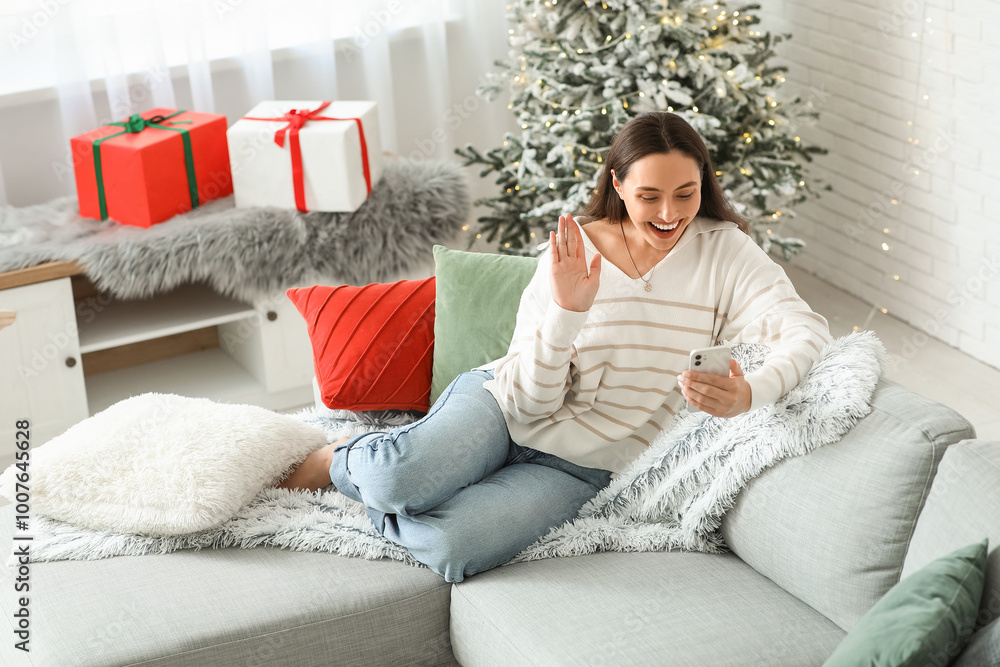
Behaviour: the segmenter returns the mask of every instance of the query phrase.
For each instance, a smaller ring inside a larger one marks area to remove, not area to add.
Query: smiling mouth
[[[681,219],[675,222],[670,224],[661,224],[649,221],[651,222],[648,223],[658,230],[662,232],[667,232],[671,231],[679,226]]]

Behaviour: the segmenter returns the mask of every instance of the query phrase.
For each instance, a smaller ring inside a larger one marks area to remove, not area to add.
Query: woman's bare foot
[[[348,436],[338,440],[310,453],[276,488],[299,489],[314,491],[324,488],[332,483],[329,472],[332,461],[334,449],[348,440]]]

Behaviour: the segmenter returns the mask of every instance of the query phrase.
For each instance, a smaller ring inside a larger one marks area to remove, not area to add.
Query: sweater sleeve
[[[587,318],[588,312],[565,311],[552,300],[550,281],[550,254],[547,250],[540,256],[535,274],[522,294],[511,343],[507,354],[496,363],[494,373],[498,394],[497,399],[505,411],[517,421],[524,424],[549,416],[561,407],[565,396],[572,384],[571,361],[574,355],[572,346]]]
[[[750,411],[775,402],[799,384],[819,357],[824,346],[832,340],[827,320],[811,310],[807,303],[799,297],[781,266],[769,258],[753,241],[745,244],[729,268],[731,302],[720,304],[720,317],[724,320],[718,338],[733,343],[761,343],[771,348],[760,368],[745,376],[752,392]]]

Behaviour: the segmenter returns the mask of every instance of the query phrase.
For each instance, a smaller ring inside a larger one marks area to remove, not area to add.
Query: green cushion
[[[929,664],[931,656],[949,655],[953,657],[960,651],[974,626],[985,581],[988,539],[955,551],[930,563],[903,579],[885,594],[854,627],[823,667],[858,666],[898,667]]]
[[[460,374],[499,358],[507,353],[513,333],[521,295],[533,276],[537,265],[537,258],[457,251],[437,245],[433,249],[435,261],[436,291],[432,383],[430,399],[432,405],[450,383]]]

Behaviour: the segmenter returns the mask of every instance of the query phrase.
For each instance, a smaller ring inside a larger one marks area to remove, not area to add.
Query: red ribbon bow
[[[279,117],[270,118],[256,117],[243,117],[249,120],[274,121],[287,121],[288,125],[276,131],[274,141],[280,147],[284,147],[286,133],[289,138],[292,165],[293,183],[296,208],[302,212],[307,212],[305,201],[302,158],[299,140],[299,129],[309,121],[355,121],[359,131],[362,162],[367,191],[370,195],[371,189],[371,181],[367,148],[362,122],[360,118],[341,118],[320,116],[316,115],[330,105],[331,101],[325,101],[316,109],[311,111],[306,109],[292,110]]]

